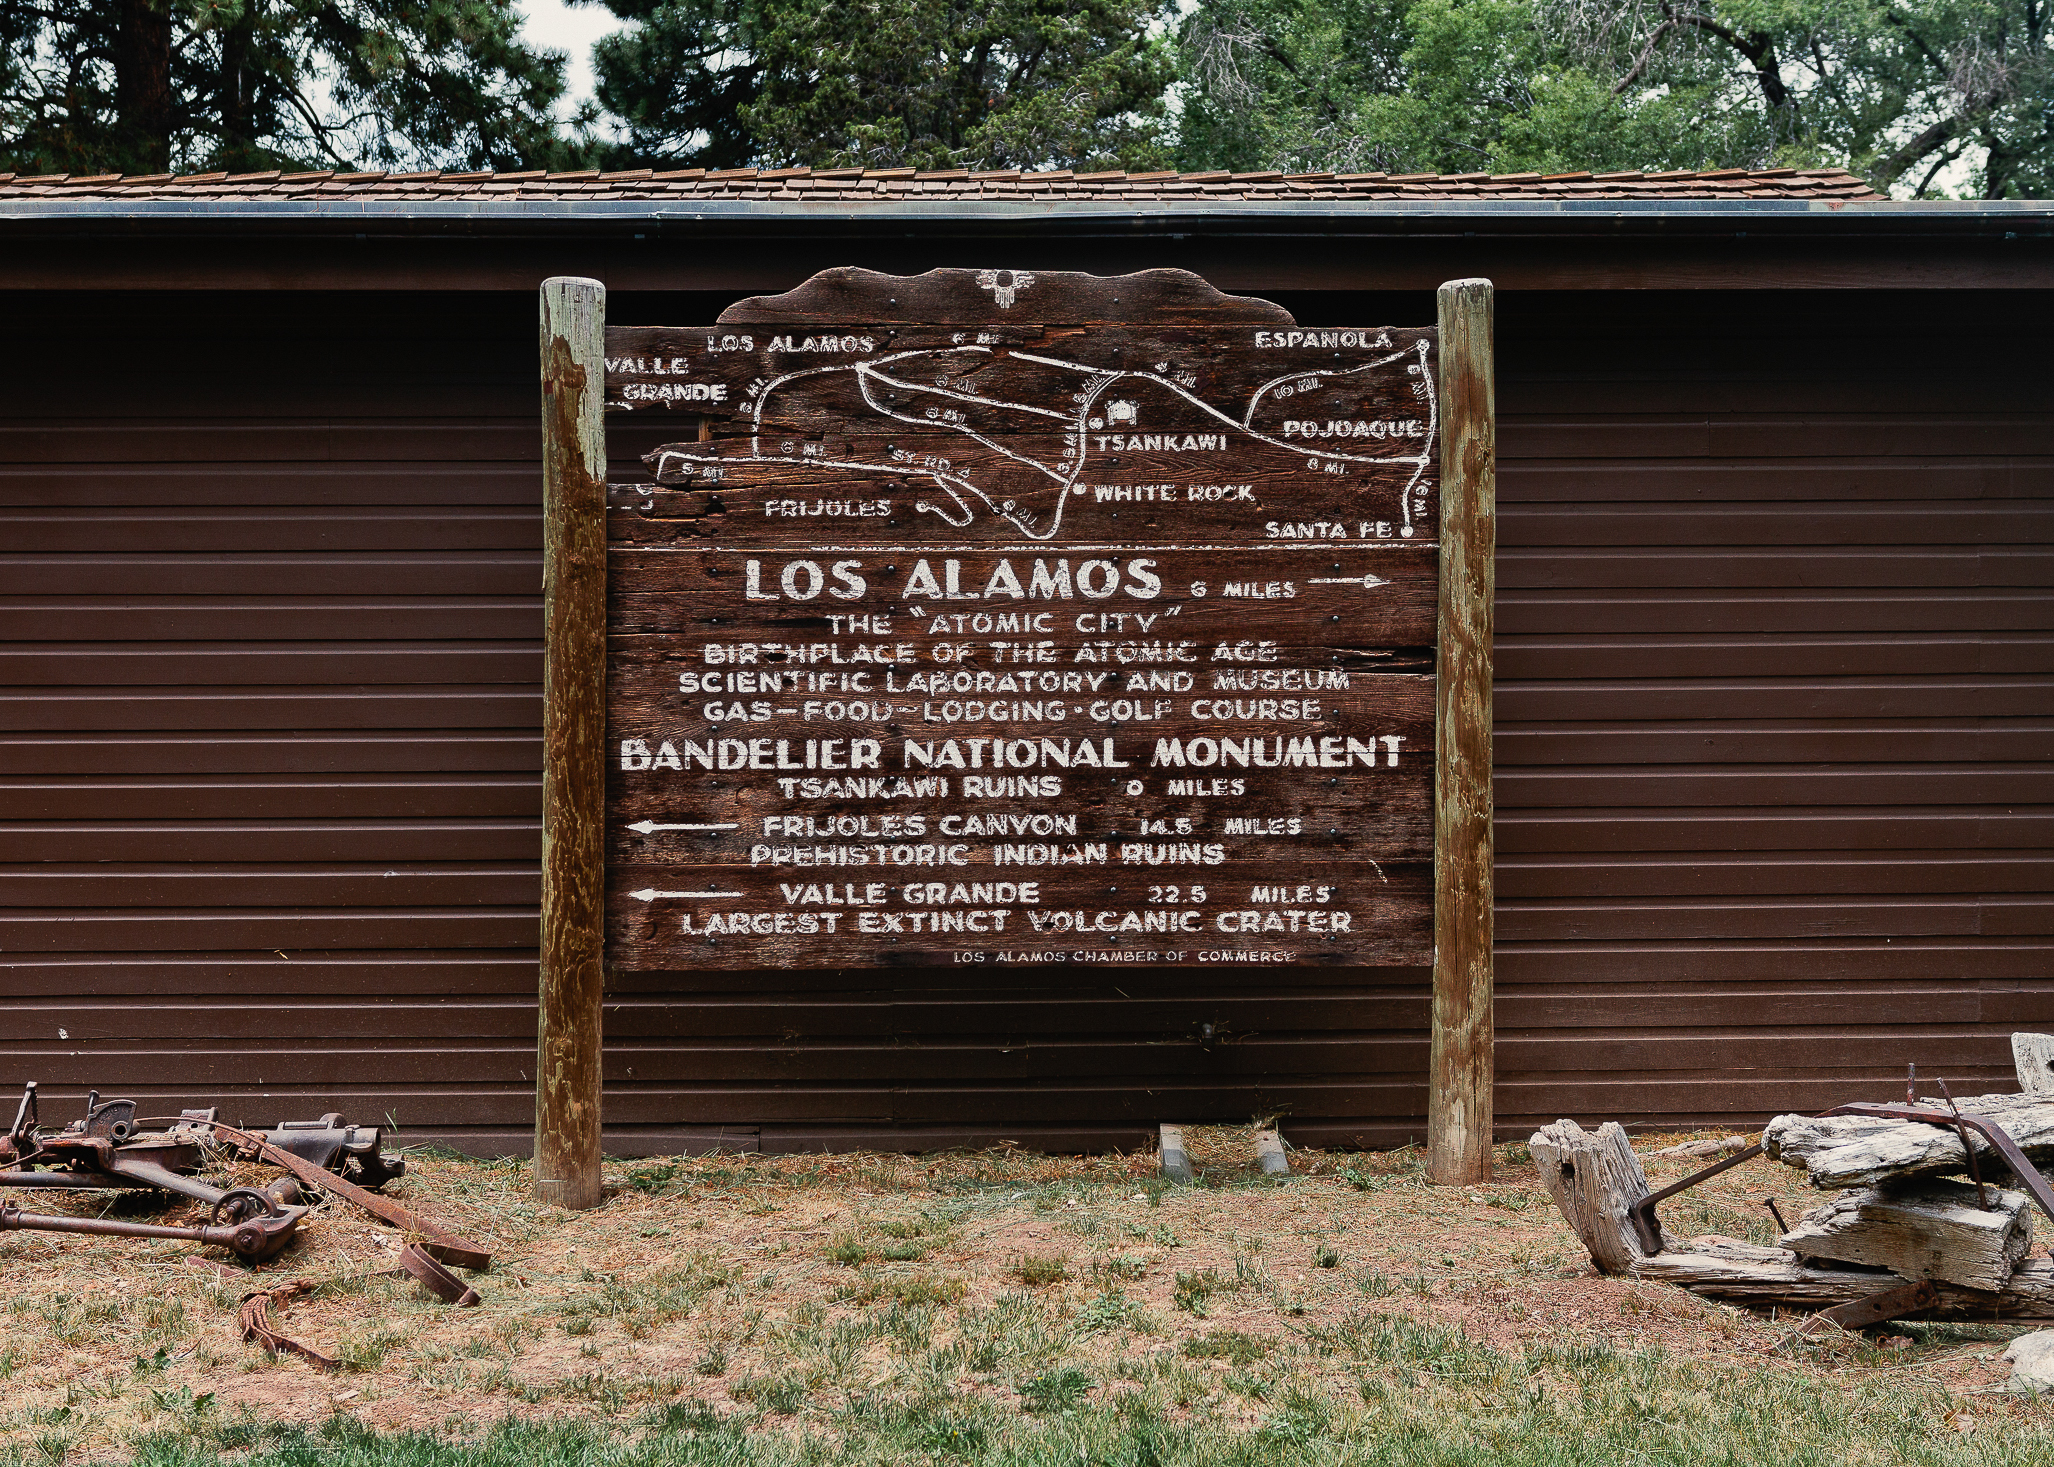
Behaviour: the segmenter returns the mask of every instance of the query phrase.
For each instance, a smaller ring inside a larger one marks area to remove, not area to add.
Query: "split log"
[[[1961,1174],[1966,1171],[1966,1156],[1959,1135],[1951,1129],[1921,1123],[1852,1116],[1810,1117],[1784,1114],[1775,1118],[1764,1131],[1763,1140],[1768,1156],[1808,1172],[1812,1185],[1824,1189],[1870,1186],[1889,1180]],[[2054,1097],[2013,1094],[1961,1098],[1960,1109],[1998,1124],[2036,1165],[2054,1157]],[[2003,1165],[1988,1142],[1970,1132],[1978,1157],[1996,1159],[1984,1162],[1986,1173]],[[1935,1108],[1944,1109],[1944,1102],[1930,1102]]]
[[[1908,1189],[1850,1189],[1807,1214],[1781,1238],[1782,1246],[1803,1257],[1886,1268],[1905,1280],[1932,1279],[1992,1293],[2002,1291],[2031,1245],[2031,1200],[2025,1192],[1989,1188],[1989,1210],[1980,1207],[1975,1187],[1953,1182],[1927,1182]]]
[[[1646,1254],[1627,1216],[1628,1209],[1651,1191],[1643,1169],[1622,1128],[1615,1122],[1604,1122],[1595,1133],[1587,1132],[1574,1120],[1562,1119],[1531,1135],[1528,1145],[1543,1184],[1585,1246],[1599,1270],[1607,1274],[1624,1274]]]
[[[1790,1251],[1707,1234],[1635,1263],[1629,1271],[1634,1278],[1677,1284],[1699,1294],[1755,1308],[1778,1308],[1811,1312],[1862,1299],[1904,1281],[1887,1270],[1853,1267],[1813,1267]],[[2054,1261],[2040,1259],[2023,1262],[2001,1291],[1991,1292],[1938,1282],[1939,1306],[1921,1313],[1923,1318],[1957,1320],[2054,1319]]]
[[[2016,1073],[2021,1089],[2025,1094],[2054,1100],[2054,1035],[2019,1032],[2010,1036]]]

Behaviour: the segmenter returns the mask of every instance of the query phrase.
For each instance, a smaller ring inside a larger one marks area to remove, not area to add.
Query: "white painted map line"
[[[646,820],[630,824],[627,828],[637,833],[648,834],[657,831],[712,831],[739,829],[739,823],[677,824],[664,824]]]
[[[667,898],[697,899],[712,898],[740,898],[746,894],[740,892],[720,891],[670,891],[651,889],[643,889],[628,893],[632,898],[646,902]]]

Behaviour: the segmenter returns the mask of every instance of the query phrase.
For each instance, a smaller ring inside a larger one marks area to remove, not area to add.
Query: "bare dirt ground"
[[[1246,1128],[1187,1130],[1200,1184],[1163,1186],[1153,1156],[1053,1157],[1004,1151],[924,1156],[713,1157],[608,1163],[608,1203],[582,1215],[530,1204],[525,1166],[419,1154],[391,1190],[495,1249],[478,1309],[445,1307],[407,1280],[363,1276],[391,1267],[401,1239],[346,1203],[319,1206],[295,1247],[270,1265],[225,1280],[192,1244],[0,1234],[0,1459],[122,1461],[135,1441],[194,1417],[313,1424],[343,1412],[370,1427],[470,1434],[507,1416],[627,1418],[674,1402],[795,1415],[821,1391],[894,1388],[913,1372],[946,1373],[948,1390],[1031,1408],[1037,1392],[1109,1389],[1119,1378],[1167,1380],[1176,1409],[1228,1424],[1263,1420],[1285,1357],[1292,1386],[1355,1391],[1342,1357],[1318,1347],[1373,1314],[1457,1328],[1471,1340],[1516,1353],[1660,1350],[1680,1359],[1809,1371],[1824,1384],[1916,1377],[1979,1416],[2053,1411],[2003,1395],[2003,1343],[2029,1326],[1950,1326],[1798,1343],[1787,1320],[1751,1314],[1673,1288],[1599,1277],[1539,1186],[1523,1147],[1501,1147],[1495,1181],[1466,1190],[1427,1187],[1418,1153],[1293,1153],[1290,1178],[1261,1178]],[[1773,1240],[1765,1194],[1792,1217],[1814,1203],[1798,1174],[1757,1158],[1664,1207],[1671,1230]],[[273,1320],[279,1331],[345,1363],[332,1374],[241,1342],[235,1320],[242,1293],[298,1279],[329,1281]],[[97,1212],[106,1199],[41,1193],[38,1208]],[[1704,1163],[1650,1159],[1656,1186]],[[115,1214],[179,1221],[124,1201]],[[1636,1138],[1642,1154],[1679,1137]]]

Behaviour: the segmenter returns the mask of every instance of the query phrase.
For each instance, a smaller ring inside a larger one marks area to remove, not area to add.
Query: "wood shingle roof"
[[[1683,200],[1762,199],[1877,201],[1885,197],[1842,169],[1728,169],[1709,172],[1413,175],[1359,174],[991,172],[795,168],[600,172],[336,172],[169,175],[30,176],[0,173],[0,200],[201,200],[318,202],[328,200],[519,202],[753,199],[783,203],[944,200],[948,201],[1277,202],[1296,200]]]

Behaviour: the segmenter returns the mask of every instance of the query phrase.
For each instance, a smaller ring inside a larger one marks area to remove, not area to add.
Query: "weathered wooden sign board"
[[[537,1190],[551,1201],[597,1195],[597,1013],[602,967],[614,973],[791,967],[1154,965],[1271,970],[1300,965],[1436,963],[1436,1091],[1468,1096],[1453,1124],[1470,1175],[1489,1132],[1489,285],[1444,286],[1441,328],[1301,326],[1277,304],[1224,295],[1182,270],[1118,276],[953,268],[908,278],[840,268],[784,295],[743,300],[708,327],[605,329],[597,283],[553,280],[543,291],[549,516],[543,991]],[[654,481],[605,486],[604,410],[676,423],[676,437],[645,457]],[[1442,453],[1462,464],[1463,512],[1442,534]],[[1438,342],[1450,330],[1463,366],[1445,383]]]
[[[707,328],[610,328],[605,339],[607,409],[674,415],[681,437],[646,456],[656,486],[616,486],[609,499],[608,964],[616,970],[948,964],[1421,964],[1430,961],[1437,430],[1433,328],[1301,328],[1277,305],[1223,295],[1183,271],[1114,278],[963,269],[904,278],[835,270],[786,296],[743,301]]]

